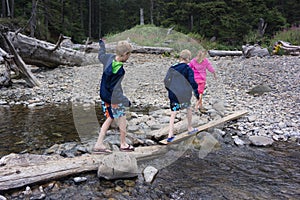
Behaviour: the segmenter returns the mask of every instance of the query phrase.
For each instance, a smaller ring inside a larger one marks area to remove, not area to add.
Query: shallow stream
[[[237,147],[230,144],[221,144],[219,149],[209,153],[206,157],[200,159],[198,150],[187,150],[181,157],[171,164],[161,169],[151,184],[144,182],[141,175],[137,179],[108,181],[98,179],[95,172],[78,175],[88,178],[85,182],[75,184],[72,176],[55,182],[57,187],[45,191],[47,195],[45,199],[145,199],[260,199],[300,199],[300,146],[295,143],[281,142],[267,148],[262,148],[250,146]],[[9,107],[0,107],[0,157],[12,153],[28,152],[33,153],[40,153],[53,144],[74,141],[80,142],[80,138],[77,133],[72,114],[72,107],[68,104],[58,106],[48,106],[29,109],[21,106]],[[12,199],[23,199],[19,192],[10,191],[0,194]]]

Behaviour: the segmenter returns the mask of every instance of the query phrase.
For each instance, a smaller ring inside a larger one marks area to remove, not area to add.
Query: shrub
[[[292,26],[292,27],[288,29],[283,29],[285,30],[276,33],[270,41],[270,45],[274,45],[278,40],[282,40],[283,41],[288,42],[293,45],[300,45],[300,26],[296,27],[297,26]]]
[[[105,37],[108,42],[116,42],[120,40],[125,40],[129,38],[131,42],[132,42],[138,45],[145,46],[149,46],[166,47],[173,48],[175,54],[179,52],[184,49],[189,49],[192,53],[195,56],[199,49],[203,49],[203,47],[197,40],[182,33],[173,30],[168,35],[169,29],[165,28],[157,27],[153,25],[138,25],[123,32],[115,34],[114,35],[110,34]]]

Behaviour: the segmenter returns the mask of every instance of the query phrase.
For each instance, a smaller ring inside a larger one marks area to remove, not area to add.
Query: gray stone
[[[241,146],[245,144],[245,142],[244,141],[237,137],[234,138],[234,143],[239,146]]]
[[[274,139],[264,136],[250,136],[249,139],[251,143],[252,144],[256,146],[268,146],[272,145],[274,141],[272,140]]]
[[[115,153],[105,156],[101,162],[100,162],[97,174],[99,178],[104,178],[108,180],[117,179],[130,178],[137,177],[138,175],[138,168],[137,161],[135,157],[129,153],[123,152],[115,152]]]
[[[0,105],[7,105],[8,103],[6,101],[0,100]]]
[[[85,181],[88,179],[85,177],[76,177],[73,179],[75,183],[80,183]]]
[[[158,172],[158,169],[154,168],[156,167],[151,166],[147,166],[143,171],[144,179],[147,183],[151,183]]]
[[[248,121],[250,122],[254,122],[256,119],[257,118],[256,115],[252,115],[248,116]]]
[[[260,84],[262,85],[258,85],[254,87],[250,90],[249,89],[248,93],[253,95],[258,94],[256,95],[261,95],[266,92],[270,92],[271,91],[270,87],[264,84]]]

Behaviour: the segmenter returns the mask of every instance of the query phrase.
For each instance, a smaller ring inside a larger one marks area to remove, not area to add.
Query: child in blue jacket
[[[102,102],[102,109],[105,114],[106,119],[102,126],[96,143],[93,149],[93,153],[111,153],[111,150],[107,149],[103,142],[105,135],[107,131],[114,119],[118,119],[119,128],[120,134],[120,151],[133,151],[134,147],[126,143],[126,124],[125,107],[129,107],[131,104],[127,97],[123,93],[121,83],[125,74],[125,71],[123,67],[123,62],[126,62],[130,56],[132,50],[132,46],[126,41],[119,41],[116,47],[116,55],[110,54],[106,54],[105,44],[101,39],[99,42],[100,47],[98,57],[100,61],[103,65],[103,72],[100,87],[100,95]]]
[[[194,75],[193,71],[188,64],[191,58],[191,52],[188,50],[183,50],[180,54],[179,62],[170,67],[166,76],[165,80],[165,85],[168,92],[168,95],[170,102],[171,113],[169,127],[169,132],[167,140],[168,142],[172,142],[175,138],[174,133],[174,123],[177,112],[182,109],[187,109],[188,133],[191,134],[198,132],[198,130],[192,127],[192,117],[191,102],[192,92],[194,92],[195,97],[199,100],[198,86],[194,79]]]

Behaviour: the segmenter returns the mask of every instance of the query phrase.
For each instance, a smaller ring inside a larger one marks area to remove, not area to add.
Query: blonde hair
[[[189,62],[191,58],[191,52],[187,49],[183,50],[179,53],[181,54],[179,55],[182,60],[187,61]]]
[[[116,55],[121,56],[123,56],[129,53],[131,53],[132,49],[132,46],[127,42],[129,41],[123,40],[125,41],[120,41],[117,43],[116,50]]]
[[[207,51],[203,50],[199,50],[199,51],[196,57],[197,62],[200,63],[203,61],[206,56]]]

